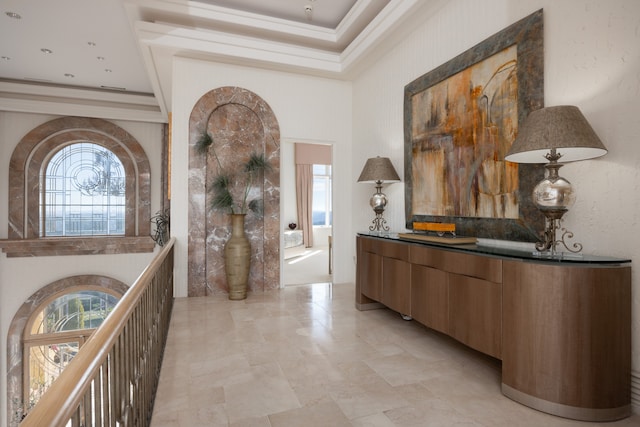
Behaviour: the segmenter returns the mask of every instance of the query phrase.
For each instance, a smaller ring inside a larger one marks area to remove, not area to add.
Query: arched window
[[[155,244],[150,235],[151,224],[150,203],[150,164],[143,149],[134,137],[118,126],[105,120],[76,117],[63,117],[40,125],[25,135],[14,150],[9,166],[9,216],[8,239],[0,242],[0,246],[9,257],[148,252],[152,252]]]
[[[7,356],[8,364],[7,377],[8,426],[17,426],[24,415],[35,403],[73,358],[78,350],[107,316],[129,287],[124,283],[108,277],[96,275],[79,275],[58,280],[44,287],[29,297],[16,313],[10,325],[7,340]]]
[[[53,301],[42,304],[32,315],[24,331],[23,342],[24,347],[23,354],[24,359],[23,366],[29,368],[24,370],[23,402],[28,402],[25,409],[32,407],[60,374],[94,330],[101,324],[117,303],[119,297],[101,290],[76,290],[55,297]]]
[[[126,179],[123,164],[113,152],[97,144],[86,142],[80,142],[65,146],[56,153],[48,162],[44,176],[40,204],[43,225],[40,230],[41,237],[52,236],[125,235]]]

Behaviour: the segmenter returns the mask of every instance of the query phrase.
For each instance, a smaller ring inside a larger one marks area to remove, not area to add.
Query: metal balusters
[[[154,259],[118,303],[111,314],[87,341],[59,377],[51,386],[22,422],[19,427],[32,427],[41,426],[60,427],[69,425],[80,427],[117,427],[126,426],[145,427],[149,425],[158,382],[164,347],[168,331],[173,301],[173,238]]]

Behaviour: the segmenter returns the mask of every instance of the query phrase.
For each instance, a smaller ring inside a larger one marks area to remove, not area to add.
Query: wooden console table
[[[479,351],[502,361],[502,393],[514,400],[547,413],[584,421],[606,421],[624,418],[631,414],[631,260],[571,254],[560,259],[544,258],[525,251],[479,246],[474,244],[449,246],[389,237],[380,237],[358,234],[357,242],[356,307],[363,310],[386,306]]]

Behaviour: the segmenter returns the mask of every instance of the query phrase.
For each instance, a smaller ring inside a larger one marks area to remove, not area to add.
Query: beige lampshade
[[[369,158],[366,162],[357,182],[363,182],[363,183],[380,181],[387,182],[394,182],[401,181],[389,158],[385,157]]]
[[[510,150],[505,157],[505,160],[517,163],[547,163],[545,156],[553,147],[562,156],[560,161],[565,162],[588,159],[602,156],[607,153],[607,150],[591,126],[578,108],[574,106],[556,106],[539,109],[530,113],[519,130],[518,134]]]

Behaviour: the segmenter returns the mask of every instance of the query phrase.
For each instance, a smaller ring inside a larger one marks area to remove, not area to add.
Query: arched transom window
[[[29,368],[24,371],[23,398],[27,410],[33,406],[74,357],[80,348],[97,327],[101,324],[117,303],[119,297],[100,290],[78,290],[57,296],[53,301],[43,304],[31,317],[25,329],[23,341],[24,345],[23,355],[25,359],[24,366]]]
[[[97,144],[89,142],[79,142],[64,147],[55,154],[47,164],[44,176],[44,184],[41,188],[43,193],[40,202],[43,224],[41,228],[41,237],[54,236],[125,235],[126,179],[123,164],[113,152]]]
[[[12,427],[17,426],[24,416],[74,357],[79,349],[104,320],[128,289],[126,284],[113,278],[97,275],[80,275],[63,278],[51,283],[30,296],[17,311],[9,327],[7,338],[7,388],[8,426]]]

